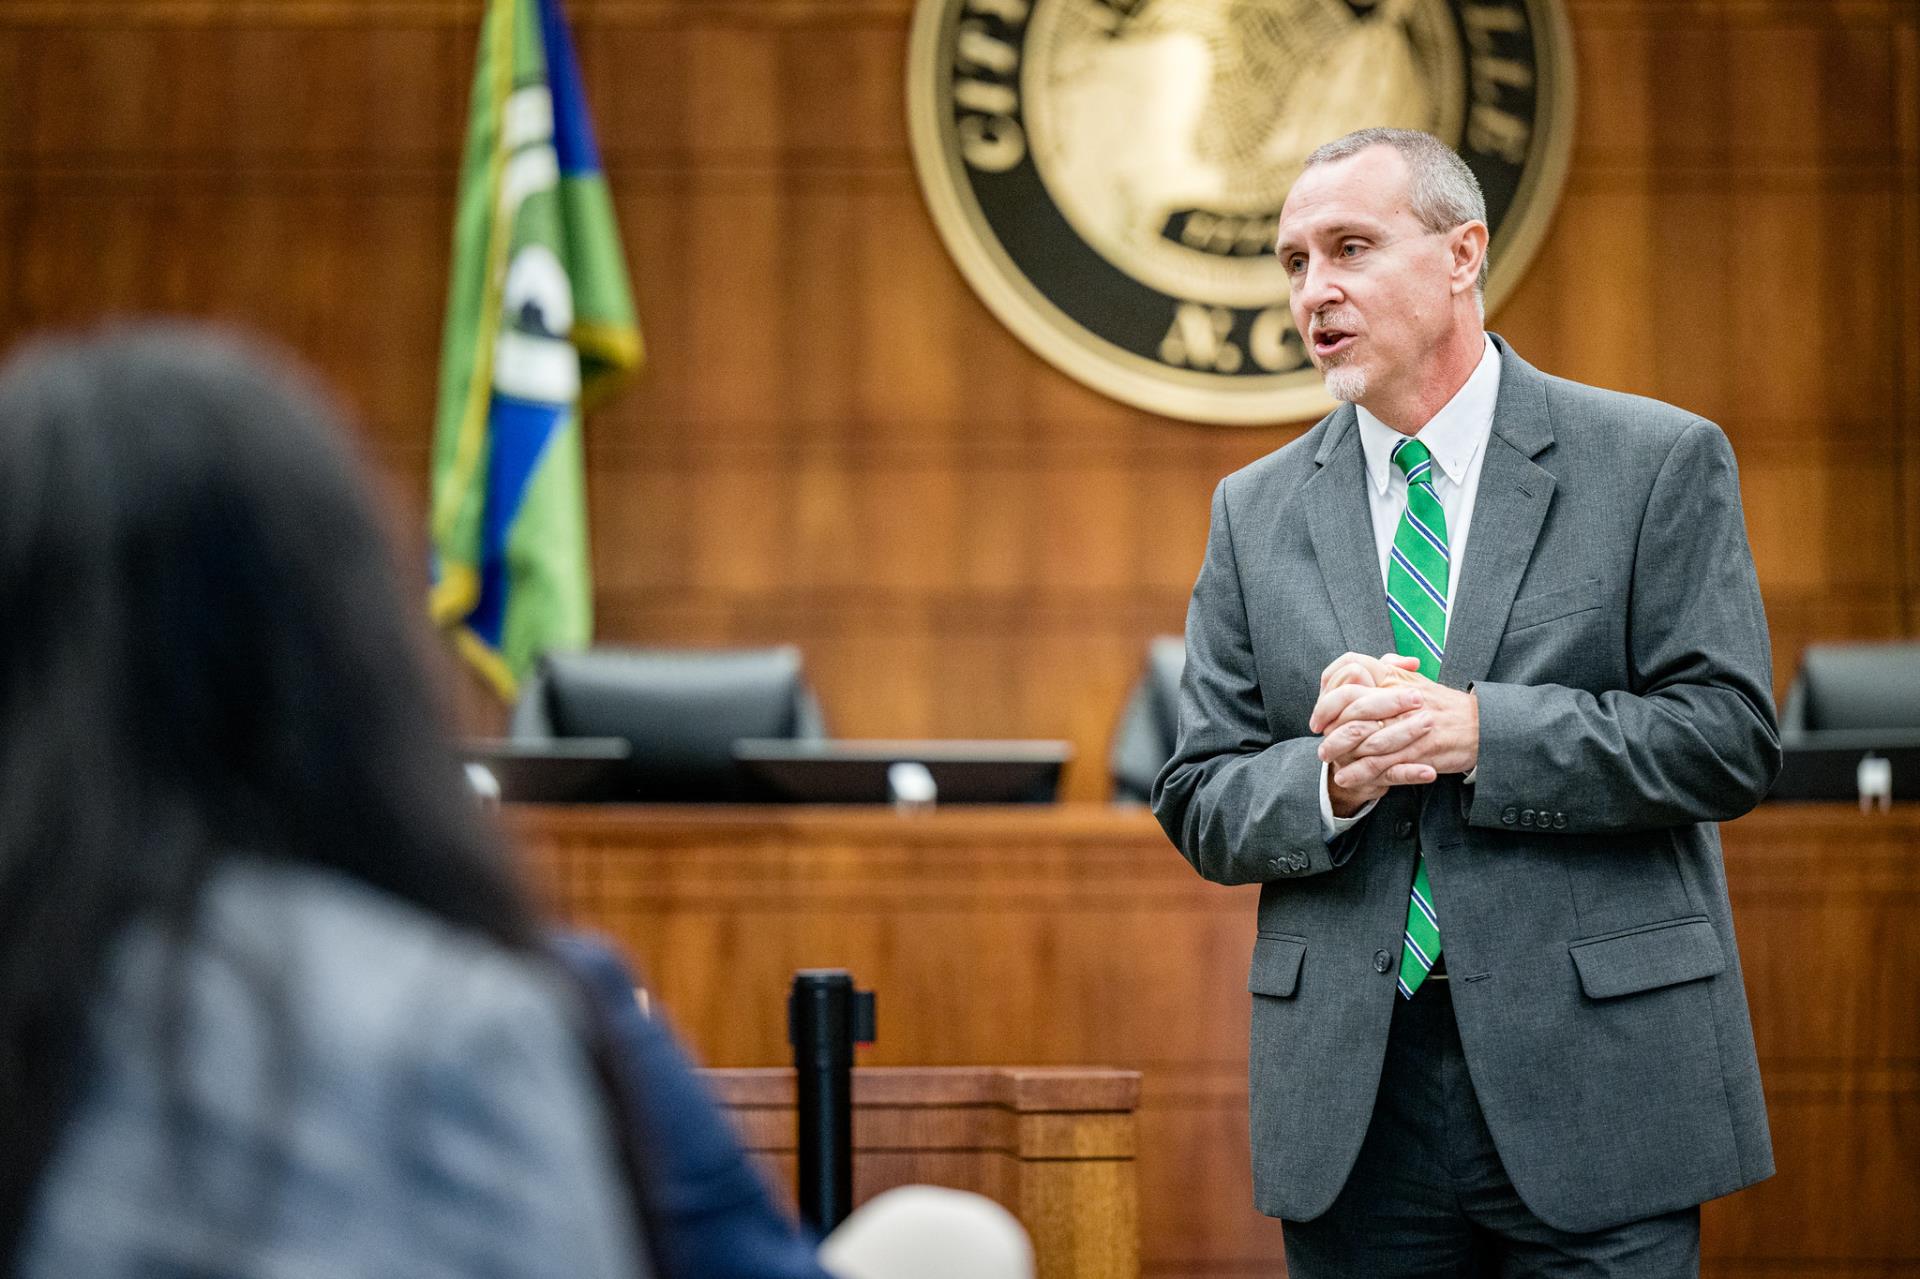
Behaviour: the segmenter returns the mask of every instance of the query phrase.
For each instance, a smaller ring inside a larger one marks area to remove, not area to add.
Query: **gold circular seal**
[[[1509,294],[1541,240],[1564,176],[1572,136],[1573,67],[1569,31],[1558,0],[918,0],[909,49],[908,104],[915,167],[938,229],[965,276],[990,309],[1034,350],[1066,373],[1124,402],[1181,419],[1262,425],[1317,417],[1331,405],[1290,318],[1286,277],[1271,250],[1284,198],[1312,148],[1355,129],[1380,125],[1425,129],[1456,147],[1485,190],[1493,244],[1488,307]]]

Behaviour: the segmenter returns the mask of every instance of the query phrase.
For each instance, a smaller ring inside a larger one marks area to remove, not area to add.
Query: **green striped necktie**
[[[1387,573],[1387,600],[1398,654],[1418,658],[1420,674],[1438,680],[1445,643],[1450,558],[1444,509],[1433,488],[1433,463],[1430,450],[1420,440],[1409,438],[1396,443],[1390,458],[1407,477],[1407,505],[1394,536]],[[1411,999],[1442,953],[1441,935],[1433,904],[1424,852],[1418,853],[1398,979],[1400,994]]]

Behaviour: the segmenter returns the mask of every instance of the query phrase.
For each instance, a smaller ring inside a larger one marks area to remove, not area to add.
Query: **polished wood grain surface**
[[[1027,1228],[1035,1248],[1037,1279],[1133,1279],[1140,1274],[1134,1109],[1140,1080],[1134,1072],[1068,1067],[881,1068],[856,1069],[853,1079],[854,1200],[861,1203],[886,1189],[919,1182],[986,1194],[1014,1213]],[[797,1140],[792,1069],[706,1070],[706,1082],[737,1125],[748,1149],[769,1162],[780,1185],[793,1194]]]
[[[965,286],[935,235],[910,170],[902,103],[909,0],[571,0],[570,7],[653,359],[645,382],[591,423],[589,459],[601,638],[615,643],[800,643],[836,731],[848,736],[1063,736],[1079,748],[1067,795],[1104,797],[1106,745],[1149,636],[1180,628],[1217,478],[1293,437],[1299,425],[1233,430],[1176,424],[1112,403],[1048,368],[994,321]],[[1737,449],[1782,685],[1806,641],[1894,636],[1920,629],[1920,14],[1905,0],[1569,0],[1579,67],[1576,145],[1563,204],[1534,267],[1492,323],[1541,368],[1677,402],[1724,424]],[[452,200],[480,0],[8,0],[0,6],[0,339],[109,314],[188,311],[265,331],[303,352],[342,388],[394,493],[395,525],[418,545]]]
[[[1253,944],[1256,889],[1215,887],[1197,878],[1143,811],[1076,805],[1035,809],[948,810],[906,818],[882,809],[526,809],[508,813],[536,880],[566,917],[614,936],[635,955],[660,1003],[713,1065],[770,1067],[790,1062],[783,1000],[794,968],[843,966],[878,994],[881,1034],[860,1060],[873,1065],[1093,1064],[1140,1071],[1139,1165],[1143,1273],[1155,1276],[1274,1276],[1283,1265],[1278,1226],[1252,1211],[1245,1094],[1248,1002],[1243,983]],[[1779,1175],[1706,1209],[1705,1273],[1716,1276],[1920,1275],[1920,1006],[1903,957],[1920,893],[1920,810],[1868,817],[1838,805],[1769,806],[1723,829],[1728,875],[1773,1129]]]

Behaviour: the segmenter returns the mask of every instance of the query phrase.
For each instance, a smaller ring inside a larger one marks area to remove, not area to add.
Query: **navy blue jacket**
[[[813,1242],[775,1202],[729,1124],[696,1075],[689,1059],[662,1018],[643,1015],[635,1001],[633,979],[621,959],[599,940],[573,935],[554,939],[553,951],[587,990],[610,1037],[636,1148],[645,1162],[654,1254],[673,1279],[833,1279],[815,1260]]]

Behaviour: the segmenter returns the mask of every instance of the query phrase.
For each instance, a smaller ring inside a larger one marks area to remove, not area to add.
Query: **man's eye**
[[[1285,259],[1285,267],[1289,274],[1297,274],[1304,269],[1305,259],[1300,255],[1291,255]]]
[[[1353,257],[1363,250],[1363,246],[1356,242],[1347,242],[1341,246],[1340,253],[1346,257]]]

